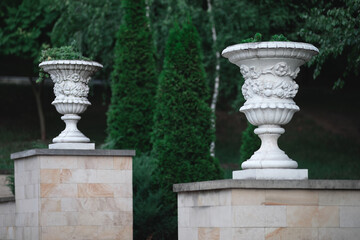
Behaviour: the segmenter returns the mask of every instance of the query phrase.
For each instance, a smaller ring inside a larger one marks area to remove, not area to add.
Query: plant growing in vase
[[[66,127],[57,137],[53,139],[53,144],[48,145],[50,149],[95,149],[95,143],[90,143],[90,139],[80,132],[77,127],[77,123],[81,118],[78,114],[83,113],[91,103],[89,102],[87,98],[89,91],[88,84],[92,75],[103,67],[102,65],[96,62],[92,61],[88,58],[84,57],[70,46],[64,46],[64,47],[44,49],[41,54],[39,67],[41,67],[38,81],[41,81],[49,74],[54,83],[54,93],[56,97],[52,103],[60,114],[65,115],[60,118],[65,122]]]
[[[272,40],[276,41],[260,42],[256,41],[257,35],[255,35],[255,41],[230,46],[223,50],[222,55],[238,66],[245,80],[241,90],[246,101],[240,109],[246,116],[249,122],[253,125],[258,126],[254,132],[261,138],[261,147],[251,157],[241,165],[244,170],[233,172],[233,178],[238,179],[307,179],[308,175],[307,170],[296,169],[298,166],[297,162],[291,159],[278,147],[277,138],[286,131],[280,126],[288,123],[299,109],[293,100],[298,90],[298,86],[294,80],[299,72],[299,67],[311,59],[314,55],[318,54],[318,49],[311,44],[287,41],[282,35],[274,36]]]

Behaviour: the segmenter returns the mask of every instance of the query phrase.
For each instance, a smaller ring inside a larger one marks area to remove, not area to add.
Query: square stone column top
[[[25,158],[33,156],[37,156],[41,155],[46,156],[112,156],[127,157],[131,157],[135,156],[135,150],[108,150],[102,149],[86,150],[64,149],[29,149],[31,150],[27,150],[11,154],[11,159],[14,160]]]
[[[332,189],[337,190],[360,190],[360,180],[235,180],[232,179],[228,180],[222,180],[210,181],[187,183],[173,184],[173,191],[178,193],[182,192],[203,191],[213,190],[230,189],[310,189],[321,189],[328,190]]]

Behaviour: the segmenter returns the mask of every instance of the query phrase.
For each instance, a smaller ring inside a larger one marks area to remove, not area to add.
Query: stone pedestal
[[[132,240],[133,222],[132,193],[132,158],[136,152],[131,150],[70,150],[48,149],[35,149],[12,154],[11,157],[15,162],[16,212],[16,229],[15,236],[17,240],[96,239],[121,239]]]
[[[263,240],[297,239],[302,240],[359,240],[360,232],[360,181],[340,180],[222,180],[218,181],[200,182],[174,185],[174,191],[178,193],[178,220],[179,240],[236,240],[240,239]]]
[[[237,179],[266,180],[307,180],[308,178],[308,170],[306,169],[247,169],[243,170],[233,171],[232,174],[233,179]]]

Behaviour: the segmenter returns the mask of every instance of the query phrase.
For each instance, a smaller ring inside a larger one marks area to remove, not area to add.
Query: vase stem
[[[252,169],[275,168],[279,169],[286,168],[297,168],[298,166],[297,162],[289,158],[278,146],[278,138],[286,131],[278,125],[262,125],[254,130],[254,133],[258,135],[261,140],[261,145],[259,149],[253,154],[249,160],[245,161],[242,165],[242,169]]]
[[[65,122],[66,126],[64,130],[61,132],[59,136],[53,139],[53,142],[56,143],[84,143],[90,142],[90,139],[88,138],[78,130],[77,125],[78,121],[82,118],[76,114],[65,114],[65,115],[60,118]]]

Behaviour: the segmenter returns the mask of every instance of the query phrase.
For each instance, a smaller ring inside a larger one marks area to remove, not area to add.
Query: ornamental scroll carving
[[[90,79],[90,77],[86,79],[81,77],[79,74],[75,73],[67,75],[64,79],[62,76],[57,75],[53,75],[51,76],[55,83],[54,90],[55,95],[57,98],[68,97],[74,97],[85,98],[88,96],[89,90],[88,83]]]
[[[286,98],[293,98],[297,93],[299,87],[293,79],[295,79],[300,70],[298,67],[294,72],[285,62],[280,62],[272,66],[259,71],[253,66],[240,65],[240,70],[245,80],[245,82],[242,87],[242,92],[246,100],[256,95],[263,97],[275,97],[283,99]],[[270,74],[282,78],[273,79],[273,78],[268,79],[264,78],[258,79],[261,75]],[[281,77],[288,76],[292,79]]]

